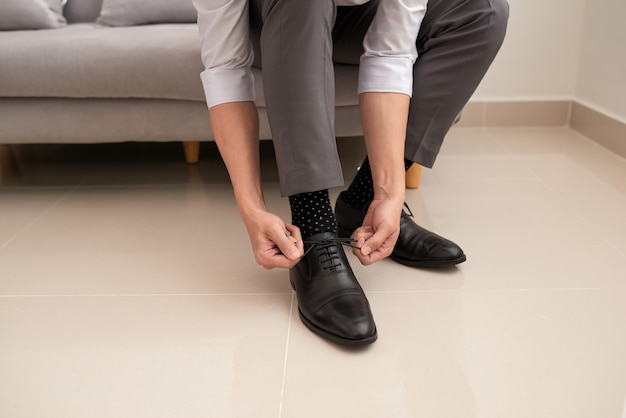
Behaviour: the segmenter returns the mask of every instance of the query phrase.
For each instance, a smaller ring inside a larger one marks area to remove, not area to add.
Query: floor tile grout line
[[[287,331],[285,351],[281,384],[281,389],[280,394],[279,405],[278,418],[282,418],[284,397],[285,390],[286,374],[288,362],[289,345],[290,343],[292,322],[295,296],[295,292],[292,293]]]
[[[515,159],[518,155],[517,153],[516,153],[503,142],[498,136],[488,129],[487,130],[487,135],[498,144],[501,149],[507,153],[507,156],[511,157]]]
[[[58,186],[50,185],[48,186],[44,185],[30,186],[26,185],[12,186],[0,186],[0,191],[8,192],[13,191],[29,191],[27,192],[36,191],[61,191],[65,190],[67,191],[71,191],[77,187],[80,183],[73,185],[56,185]]]
[[[516,154],[513,150],[508,147],[504,142],[500,140],[498,136],[491,131],[490,129],[486,128],[485,131],[487,137],[493,141],[495,142],[502,151],[506,153],[507,157],[511,157],[515,158]]]
[[[366,295],[375,294],[417,294],[421,293],[425,294],[440,293],[501,293],[524,292],[551,291],[551,292],[558,291],[568,292],[571,291],[606,291],[620,289],[626,290],[626,283],[622,286],[612,287],[576,287],[568,288],[564,287],[528,288],[510,288],[488,289],[469,289],[447,290],[401,290],[397,291],[389,290],[371,291],[365,290]]]
[[[179,297],[209,297],[223,296],[227,297],[240,296],[282,296],[289,295],[292,293],[284,292],[267,292],[265,293],[161,293],[152,293],[134,294],[130,293],[118,294],[44,294],[40,295],[22,294],[0,295],[0,299],[19,298],[25,299],[64,298],[117,298],[133,298],[150,297],[154,298]]]
[[[149,189],[162,188],[180,188],[185,189],[190,188],[203,188],[206,184],[204,183],[200,184],[176,183],[147,183],[125,184],[99,184],[95,183],[91,184],[87,183],[79,186],[80,191],[94,189],[92,190],[112,189],[116,190],[123,189],[132,189],[145,188]]]
[[[168,293],[160,294],[156,293],[146,294],[55,294],[33,295],[16,294],[0,295],[0,299],[42,299],[47,298],[51,299],[58,298],[141,298],[194,297],[223,297],[250,296],[281,296],[292,295],[292,304],[291,311],[293,311],[293,292],[291,293]],[[519,288],[461,289],[449,290],[445,289],[437,290],[366,290],[366,294],[409,294],[456,293],[494,293],[517,292],[554,291],[600,291],[620,289],[626,289],[626,285],[614,287],[571,287]],[[288,332],[291,328],[291,318]]]
[[[10,244],[41,219],[50,212],[75,191],[81,185],[76,185],[67,191],[63,196],[58,199],[28,223],[10,238],[1,245],[0,246],[0,250],[7,248]]]
[[[142,188],[162,188],[160,187],[177,188],[202,187],[208,184],[214,184],[210,182],[198,184],[191,184],[183,182],[178,183],[164,182],[154,182],[121,184],[113,183],[108,184],[104,183],[88,183],[88,178],[74,185],[66,185],[50,186],[38,185],[34,186],[4,187],[0,188],[0,190],[10,191],[13,190],[36,191],[63,190],[74,191],[78,190],[101,189],[122,189],[127,188],[131,189]],[[218,185],[222,183],[214,183]]]

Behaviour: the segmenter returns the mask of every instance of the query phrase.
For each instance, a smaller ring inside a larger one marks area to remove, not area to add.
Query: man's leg
[[[427,167],[432,167],[434,163],[444,138],[454,121],[476,89],[496,55],[504,39],[508,17],[508,5],[506,0],[429,0],[428,9],[419,33],[417,42],[418,58],[414,68],[414,78],[413,95],[410,108],[405,157]]]
[[[335,91],[331,31],[335,17],[335,0],[252,0],[250,4],[252,25],[260,29],[260,50],[266,103],[277,159],[282,194],[289,197],[292,213],[292,222],[300,228],[304,240],[305,256],[290,272],[291,283],[297,293],[299,313],[304,324],[317,334],[343,345],[361,345],[375,342],[377,335],[369,304],[349,265],[343,249],[336,235],[336,222],[328,194],[328,188],[343,185],[343,176],[337,152],[334,130]]]
[[[430,0],[417,40],[418,57],[414,67],[414,82],[409,117],[405,158],[425,166],[432,167],[444,138],[448,131],[479,84],[496,55],[504,39],[508,17],[508,4],[506,0]],[[362,40],[376,12],[378,0],[373,0],[363,6],[338,8],[336,24],[333,30],[335,63],[357,64],[363,51]]]
[[[268,115],[274,143],[282,194],[289,197],[293,223],[300,228],[304,237],[323,232],[336,232],[336,222],[328,194],[328,188],[344,184],[334,136],[334,71],[331,57],[332,51],[332,42],[329,34],[335,18],[334,1],[253,0],[251,6],[252,32],[260,36],[256,60],[262,66],[264,89]]]
[[[444,137],[482,78],[497,52],[503,40],[509,9],[505,0],[430,0],[425,18],[418,36],[417,43],[419,55],[414,67],[414,83],[409,115],[405,153],[405,169],[414,161],[432,168]],[[405,212],[401,220],[401,233],[391,258],[403,264],[416,267],[450,266],[466,260],[465,254],[456,244],[417,226]],[[355,64],[362,50],[361,41],[375,13],[376,1],[358,8],[339,9],[335,29],[335,61]],[[339,221],[340,235],[347,236],[359,226],[366,211],[366,205],[373,196],[371,172],[366,158],[350,187],[340,195],[335,209]]]
[[[337,151],[334,128],[335,92],[331,31],[335,17],[335,4],[333,0],[251,0],[250,5],[254,26],[262,26],[260,39],[264,92],[280,175],[281,193],[285,196],[343,186],[343,177]]]

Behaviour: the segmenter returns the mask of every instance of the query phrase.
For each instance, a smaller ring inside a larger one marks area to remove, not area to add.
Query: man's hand
[[[361,249],[353,248],[353,253],[360,261],[364,265],[370,265],[390,255],[393,250],[399,234],[399,226],[403,202],[402,200],[395,199],[374,199],[370,205],[362,226],[353,233],[352,238],[357,240],[357,246]]]
[[[267,269],[278,267],[291,268],[297,263],[303,254],[303,244],[299,229],[282,221],[279,217],[267,211],[264,201],[261,184],[259,150],[258,115],[255,103],[251,101],[219,104],[210,108],[210,121],[220,153],[227,167],[233,187],[238,208],[248,232],[256,262]]]
[[[266,211],[259,211],[254,216],[248,217],[244,220],[249,236],[255,259],[258,264],[267,269],[277,268],[292,268],[300,259],[304,255],[303,243],[300,231],[296,226],[283,222],[278,216]]]
[[[403,93],[365,92],[359,95],[364,134],[374,187],[374,199],[370,205],[362,226],[355,231],[353,237],[361,249],[354,252],[363,265],[369,265],[390,255],[399,235],[399,224],[405,193],[404,153],[405,149],[406,130],[410,97]]]

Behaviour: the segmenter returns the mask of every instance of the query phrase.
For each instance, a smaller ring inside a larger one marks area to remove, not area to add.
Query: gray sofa
[[[159,0],[153,3],[142,0],[69,0],[62,6],[62,0],[42,0],[57,8],[59,15],[45,28],[33,29],[9,18],[5,10],[4,23],[12,30],[0,30],[0,144],[49,143],[97,143],[139,141],[179,141],[185,144],[186,158],[189,163],[197,162],[199,142],[213,140],[209,119],[199,75],[202,70],[199,39],[190,0]],[[336,133],[337,137],[361,135],[356,90],[357,66],[337,65],[336,70]],[[261,139],[271,139],[265,109],[260,70],[255,70]],[[133,12],[133,3],[143,11],[157,11],[158,18],[120,20],[119,11]],[[109,7],[118,7],[116,21],[106,23],[104,2]],[[167,7],[157,10],[156,3],[167,3]],[[16,0],[15,4],[31,1],[41,3],[41,0]]]

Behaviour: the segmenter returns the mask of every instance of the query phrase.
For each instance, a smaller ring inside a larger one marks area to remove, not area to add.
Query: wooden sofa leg
[[[200,142],[196,141],[184,141],[183,144],[186,162],[189,164],[194,164],[198,163],[199,159],[200,147]]]
[[[20,172],[19,167],[12,149],[10,145],[0,144],[0,185],[10,185],[19,184],[20,178]]]
[[[418,188],[420,183],[422,171],[422,166],[414,162],[411,167],[407,170],[405,179],[406,183],[406,187],[412,189]]]

